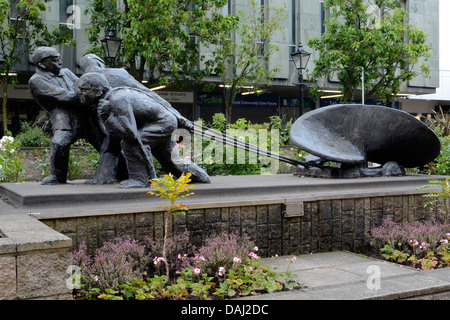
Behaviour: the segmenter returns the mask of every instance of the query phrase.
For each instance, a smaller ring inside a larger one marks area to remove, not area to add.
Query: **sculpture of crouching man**
[[[127,180],[121,181],[120,186],[124,188],[148,187],[150,179],[156,178],[156,172],[153,161],[153,156],[157,159],[165,172],[169,172],[178,177],[183,173],[192,173],[192,182],[209,183],[210,179],[206,172],[197,165],[191,162],[186,162],[176,150],[176,142],[172,140],[172,134],[178,127],[177,117],[144,91],[136,88],[126,87],[112,88],[104,76],[98,73],[85,73],[75,84],[75,89],[82,103],[96,109],[103,122],[109,137],[109,148],[105,149],[105,154],[118,158],[118,144],[126,160],[129,177]]]

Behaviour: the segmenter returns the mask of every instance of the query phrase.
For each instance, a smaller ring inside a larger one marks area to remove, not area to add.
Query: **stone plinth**
[[[200,247],[208,237],[224,232],[249,235],[260,249],[261,256],[296,254],[342,250],[356,250],[369,242],[368,233],[373,226],[379,225],[385,216],[392,216],[396,222],[422,220],[426,215],[424,195],[432,190],[416,188],[427,184],[429,178],[444,178],[421,175],[409,175],[401,177],[375,177],[355,179],[330,179],[302,178],[291,175],[236,176],[212,177],[212,184],[198,184],[192,189],[195,194],[181,201],[190,208],[188,214],[172,218],[168,234],[177,234],[189,230],[192,243]],[[88,185],[78,182],[46,187],[36,183],[0,185],[0,190],[14,205],[17,211],[31,214],[58,232],[71,238],[74,250],[84,241],[91,253],[106,241],[111,241],[117,236],[130,237],[138,240],[148,236],[156,240],[163,238],[163,207],[168,203],[146,193],[151,189],[122,189],[115,185]]]
[[[71,276],[66,272],[71,263],[72,255],[71,251],[72,243],[70,238],[57,232],[35,218],[25,214],[0,214],[0,231],[2,236],[0,240],[0,299],[10,300],[47,299],[72,299],[71,290],[66,284],[66,280]]]

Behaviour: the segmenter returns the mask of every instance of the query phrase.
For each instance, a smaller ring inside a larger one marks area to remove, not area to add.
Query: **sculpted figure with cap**
[[[50,153],[50,175],[42,180],[42,184],[52,184],[65,183],[67,179],[70,146],[79,139],[84,138],[101,153],[96,177],[86,183],[103,184],[121,181],[120,186],[126,188],[145,187],[149,185],[149,180],[157,176],[153,161],[153,156],[157,159],[165,171],[178,176],[185,172],[192,172],[192,181],[209,183],[209,176],[199,166],[182,158],[172,137],[175,129],[182,128],[192,131],[194,126],[166,101],[137,81],[124,68],[106,68],[102,59],[92,54],[84,56],[80,62],[80,68],[86,73],[79,78],[68,69],[63,68],[57,51],[50,47],[39,47],[30,59],[36,67],[36,72],[29,80],[30,90],[35,100],[49,113],[53,131],[53,136]]]
[[[174,131],[180,127],[176,115],[159,103],[150,95],[146,91],[130,87],[122,87],[112,88],[103,75],[94,72],[84,74],[75,84],[75,89],[82,103],[90,106],[97,111],[104,124],[109,136],[109,143],[112,150],[106,150],[107,154],[113,155],[120,149],[126,160],[129,178],[121,182],[121,188],[148,187],[150,179],[156,178],[156,172],[153,162],[153,156],[158,160],[164,171],[169,172],[176,176],[189,172],[191,173],[193,182],[209,183],[210,179],[206,172],[197,165],[182,158],[172,138]]]
[[[53,131],[53,136],[50,151],[50,174],[42,180],[42,184],[55,184],[66,183],[67,179],[70,150],[70,146],[79,139],[84,138],[90,143],[102,154],[105,143],[104,139],[107,137],[103,126],[96,112],[82,107],[78,96],[74,90],[74,84],[78,77],[67,68],[62,68],[59,53],[52,47],[40,47],[35,50],[30,60],[36,67],[36,71],[29,81],[30,91],[36,102],[49,113]],[[108,158],[104,158],[105,163],[100,163],[96,178],[98,183],[112,183],[116,177],[116,168],[107,163]]]

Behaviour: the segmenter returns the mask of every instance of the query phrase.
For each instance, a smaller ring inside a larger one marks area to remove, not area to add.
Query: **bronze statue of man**
[[[193,129],[193,124],[179,113],[176,109],[172,107],[170,103],[148,88],[138,81],[123,68],[106,68],[103,60],[98,56],[94,54],[87,54],[80,59],[79,68],[85,73],[96,72],[102,74],[106,79],[112,88],[121,87],[130,87],[142,90],[146,92],[148,97],[154,100],[173,114],[177,119],[179,127],[192,131]]]
[[[104,76],[96,72],[83,74],[75,85],[75,89],[82,103],[90,106],[98,112],[110,137],[108,141],[113,150],[117,150],[116,144],[119,142],[127,164],[129,179],[122,181],[120,186],[124,188],[147,187],[150,179],[157,177],[153,162],[153,156],[158,160],[164,170],[178,176],[188,172],[192,173],[192,182],[210,183],[210,179],[204,170],[194,163],[184,161],[176,149],[176,143],[172,139],[172,134],[180,126],[177,117],[158,102],[144,90],[128,87],[122,87],[112,88]],[[115,154],[110,150],[106,150],[106,154]]]
[[[83,108],[76,93],[73,88],[74,84],[78,77],[67,68],[62,68],[59,54],[53,47],[40,47],[35,50],[31,58],[32,63],[36,66],[36,71],[29,81],[30,91],[36,102],[49,113],[53,131],[53,136],[50,151],[50,174],[42,180],[42,184],[55,184],[66,183],[67,179],[70,150],[70,146],[79,139],[84,138],[90,143],[102,154],[102,149],[108,143],[103,140],[108,136],[96,112],[87,108]],[[97,182],[102,183],[110,183],[114,181],[116,172],[108,163],[100,163]]]

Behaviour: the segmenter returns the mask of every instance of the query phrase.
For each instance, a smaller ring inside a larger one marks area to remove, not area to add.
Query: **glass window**
[[[59,14],[60,28],[62,31],[67,29],[62,27],[66,25],[69,29],[63,32],[71,32],[70,37],[73,38],[74,37],[74,33],[77,27],[76,23],[77,19],[75,15],[80,14],[78,7],[75,4],[73,0],[60,0],[60,10]],[[76,46],[64,47],[61,44],[59,47],[59,51],[61,55],[61,60],[63,67],[68,68],[74,72],[76,67]]]
[[[289,17],[289,57],[296,49],[296,39],[297,25],[296,21],[297,19],[296,0],[291,0],[288,2],[289,8],[288,7]]]

